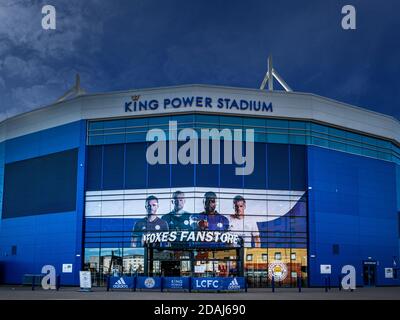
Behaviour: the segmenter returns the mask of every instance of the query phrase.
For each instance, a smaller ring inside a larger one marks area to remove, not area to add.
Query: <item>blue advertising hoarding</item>
[[[163,288],[166,289],[189,289],[190,287],[190,278],[188,277],[163,277]]]
[[[135,277],[110,277],[110,288],[114,290],[115,289],[133,289],[134,287],[134,283]]]
[[[161,277],[152,277],[140,276],[136,278],[136,288],[139,289],[161,289]]]
[[[201,277],[197,278],[192,278],[192,290],[208,290],[212,291],[219,290],[225,290],[229,291],[244,290],[245,288],[245,281],[244,277],[230,277],[226,278],[218,277]]]
[[[153,277],[140,276],[136,277],[109,277],[109,286],[112,290],[125,289],[153,289],[157,290],[172,289],[189,290],[191,289],[201,291],[231,291],[246,290],[245,277],[201,277],[197,278],[185,277]]]

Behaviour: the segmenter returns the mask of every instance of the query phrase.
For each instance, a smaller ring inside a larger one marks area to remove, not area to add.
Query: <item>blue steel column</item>
[[[86,147],[87,125],[87,120],[80,120],[80,141],[78,153],[77,192],[76,215],[77,213],[76,222],[76,242],[74,270],[74,284],[77,285],[79,284],[79,271],[82,270],[84,259],[84,220],[85,198],[85,187],[86,165]]]

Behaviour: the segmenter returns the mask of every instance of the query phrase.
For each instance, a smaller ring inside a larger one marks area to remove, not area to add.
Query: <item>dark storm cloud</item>
[[[53,102],[71,86],[76,72],[80,72],[82,86],[90,92],[198,83],[258,88],[264,76],[268,54],[273,53],[275,67],[292,88],[296,91],[310,92],[399,117],[400,87],[398,58],[400,54],[400,23],[396,13],[400,8],[399,1],[339,1],[335,0],[275,1],[122,1],[83,1],[0,1],[0,75],[1,119]],[[41,8],[43,4],[53,4],[57,10],[57,31],[45,31],[41,29]],[[345,31],[341,28],[341,7],[346,4],[353,4],[357,10],[357,30]]]

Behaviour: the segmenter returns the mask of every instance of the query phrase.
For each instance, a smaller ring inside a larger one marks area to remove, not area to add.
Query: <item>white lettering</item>
[[[42,7],[42,14],[46,14],[45,15],[42,19],[41,23],[44,30],[48,30],[50,29],[55,30],[56,28],[56,10],[54,6],[50,5],[46,5]]]
[[[342,279],[341,284],[343,289],[346,290],[350,289],[353,290],[356,288],[356,271],[354,266],[350,265],[346,265],[342,267],[342,271],[341,272],[342,274],[346,274]]]
[[[46,265],[44,267],[43,265],[41,272],[46,274],[42,279],[41,285],[44,290],[53,289],[53,290],[56,289],[56,271],[53,265]]]
[[[342,9],[342,14],[346,14],[342,19],[341,24],[343,29],[345,30],[354,29],[352,30],[356,29],[356,10],[354,6],[350,5],[344,5]]]

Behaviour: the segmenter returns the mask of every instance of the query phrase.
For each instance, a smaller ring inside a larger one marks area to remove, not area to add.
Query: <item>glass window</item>
[[[289,125],[288,121],[286,120],[268,119],[267,118],[266,123],[267,127],[270,128],[283,128],[288,129]]]
[[[148,168],[146,157],[146,143],[134,143],[126,144],[125,169],[125,189],[146,188],[147,186],[147,166]]]
[[[88,144],[91,145],[100,145],[104,144],[104,136],[103,134],[101,135],[95,135],[89,136],[88,140]]]
[[[306,156],[307,152],[305,146],[295,145],[291,145],[290,148],[290,189],[293,190],[302,190],[300,191],[306,190],[307,172],[307,167]]]
[[[120,119],[122,120],[116,120],[104,121],[104,129],[110,129],[108,128],[119,129],[124,129],[126,125],[125,126],[126,120],[124,119]]]
[[[262,257],[262,261],[267,261],[268,259],[268,254],[264,254],[263,252]]]
[[[89,146],[87,153],[87,191],[94,190],[101,190],[102,186],[102,170],[103,150],[103,146]]]
[[[95,131],[101,129],[105,128],[104,127],[104,122],[102,121],[89,121],[89,125],[88,127],[90,131]]]
[[[286,120],[266,119],[267,130],[266,128],[267,136],[267,142],[276,143],[288,143],[289,141],[288,132],[289,134],[288,125],[288,121]]]
[[[148,122],[146,118],[140,118],[136,119],[127,119],[126,122],[126,141],[127,143],[132,142],[142,142],[146,141],[146,137],[148,129]]]
[[[104,146],[103,163],[103,189],[107,190],[118,189],[122,189],[124,186],[124,150],[125,148],[123,144],[117,145],[108,145]]]
[[[249,175],[243,176],[244,182],[244,187],[247,188],[260,189],[264,189],[267,187],[266,178],[266,145],[262,143],[254,143],[254,159],[258,159],[254,163],[254,169],[253,173]]]
[[[281,144],[267,144],[267,165],[268,189],[289,190],[289,145]]]
[[[190,187],[194,186],[195,176],[195,165],[193,164],[187,164],[183,165],[183,164],[178,163],[176,164],[172,164],[171,167],[171,187]],[[186,142],[178,142],[178,151],[181,146]],[[194,158],[198,158],[198,154],[194,156],[196,157]]]
[[[311,143],[315,145],[326,147],[328,147],[328,143],[327,139],[328,135],[328,128],[324,126],[318,124],[312,123],[311,126],[311,130],[312,130],[311,134],[312,136]]]
[[[195,119],[196,123],[202,124],[201,126],[204,124],[212,124],[214,128],[215,127],[218,127],[219,123],[219,118],[218,116],[208,115],[195,115]]]
[[[246,259],[246,261],[252,261],[253,259],[253,254],[247,254]]]
[[[256,118],[243,118],[243,126],[253,128],[260,128],[264,129],[266,124],[266,119]]]
[[[153,117],[147,118],[149,127],[167,126],[168,126],[170,119],[170,117],[166,116],[162,116],[160,117]]]
[[[281,260],[282,257],[281,252],[275,252],[275,256],[274,254],[275,260]]]
[[[291,260],[296,260],[296,253],[291,253]]]

